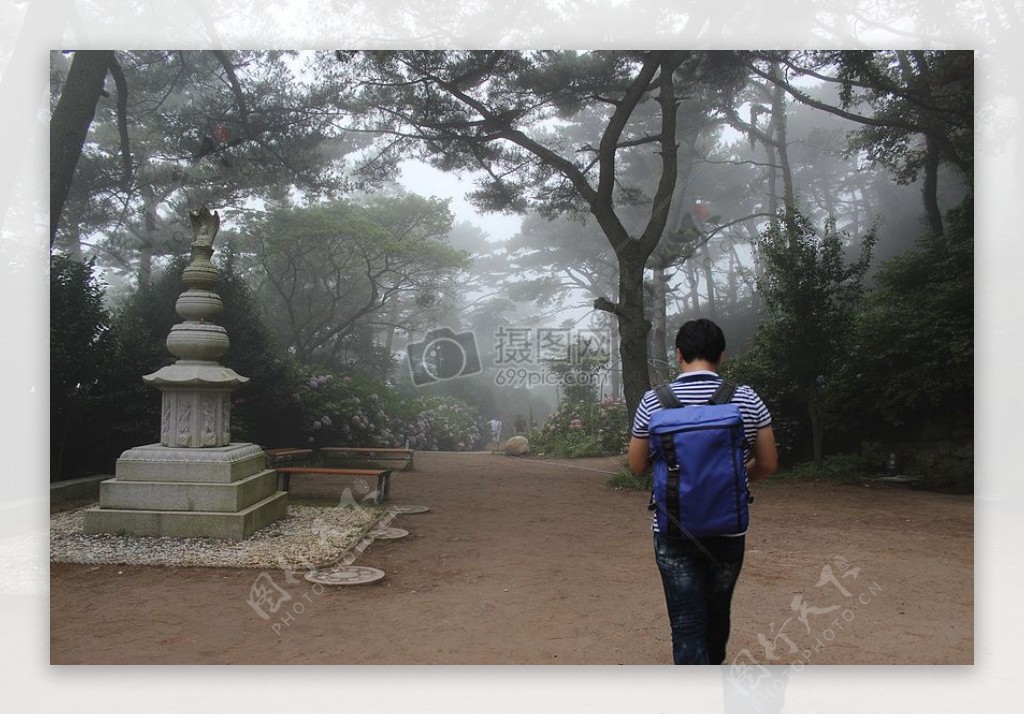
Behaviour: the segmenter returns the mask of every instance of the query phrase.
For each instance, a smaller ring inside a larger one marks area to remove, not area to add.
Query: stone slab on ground
[[[98,498],[101,483],[112,478],[112,475],[93,475],[54,483],[50,483],[50,505],[81,499],[94,499]]]
[[[203,537],[236,540],[244,539],[267,524],[283,517],[287,510],[287,492],[276,492],[266,498],[238,512],[140,510],[97,508],[85,510],[84,530],[89,533],[104,533],[183,537]]]

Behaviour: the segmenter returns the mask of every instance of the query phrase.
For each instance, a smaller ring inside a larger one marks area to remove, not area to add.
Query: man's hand
[[[633,436],[630,441],[627,455],[629,468],[634,475],[641,476],[647,472],[651,465],[649,457],[649,439],[645,438],[640,438]]]
[[[757,430],[753,452],[753,458],[747,462],[746,468],[749,481],[756,482],[776,472],[778,468],[778,458],[774,435],[772,427],[768,426]]]

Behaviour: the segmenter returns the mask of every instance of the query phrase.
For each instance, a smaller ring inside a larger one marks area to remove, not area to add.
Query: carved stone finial
[[[207,206],[203,205],[198,212],[189,212],[190,221],[194,232],[194,244],[212,247],[214,238],[219,229],[220,220],[218,212],[210,212]]]

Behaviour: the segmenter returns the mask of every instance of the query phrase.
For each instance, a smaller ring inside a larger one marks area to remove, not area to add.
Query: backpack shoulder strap
[[[709,404],[719,405],[731,402],[737,388],[737,384],[731,381],[723,379],[719,386],[710,399]]]
[[[670,383],[665,383],[655,388],[655,393],[663,409],[670,409],[680,407],[680,403],[671,388]]]

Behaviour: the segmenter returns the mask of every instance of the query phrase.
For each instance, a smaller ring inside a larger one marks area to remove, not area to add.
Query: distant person
[[[730,610],[733,591],[743,563],[746,530],[698,537],[665,519],[663,506],[658,504],[653,522],[655,558],[661,575],[672,634],[673,660],[675,664],[720,664],[724,662],[730,627]],[[725,348],[725,338],[720,328],[708,319],[687,321],[676,335],[676,356],[681,372],[667,387],[680,405],[708,404],[716,395],[729,395],[728,390],[717,392],[723,381],[718,374]],[[743,439],[742,450],[747,483],[761,479],[777,471],[777,454],[769,411],[752,388],[740,384],[725,402],[738,406],[742,424]],[[629,469],[636,475],[644,474],[667,448],[659,446],[659,452],[651,452],[650,431],[652,415],[665,408],[655,389],[644,394],[634,417],[628,454]],[[686,455],[673,452],[670,457],[685,465]],[[716,442],[710,449],[732,449]],[[667,534],[659,527],[659,518],[669,528]]]
[[[515,426],[517,435],[524,435],[527,430],[527,426],[525,418],[520,414],[516,416]]]
[[[501,419],[494,418],[490,421],[490,425],[492,440],[496,446],[500,444],[502,425]]]

